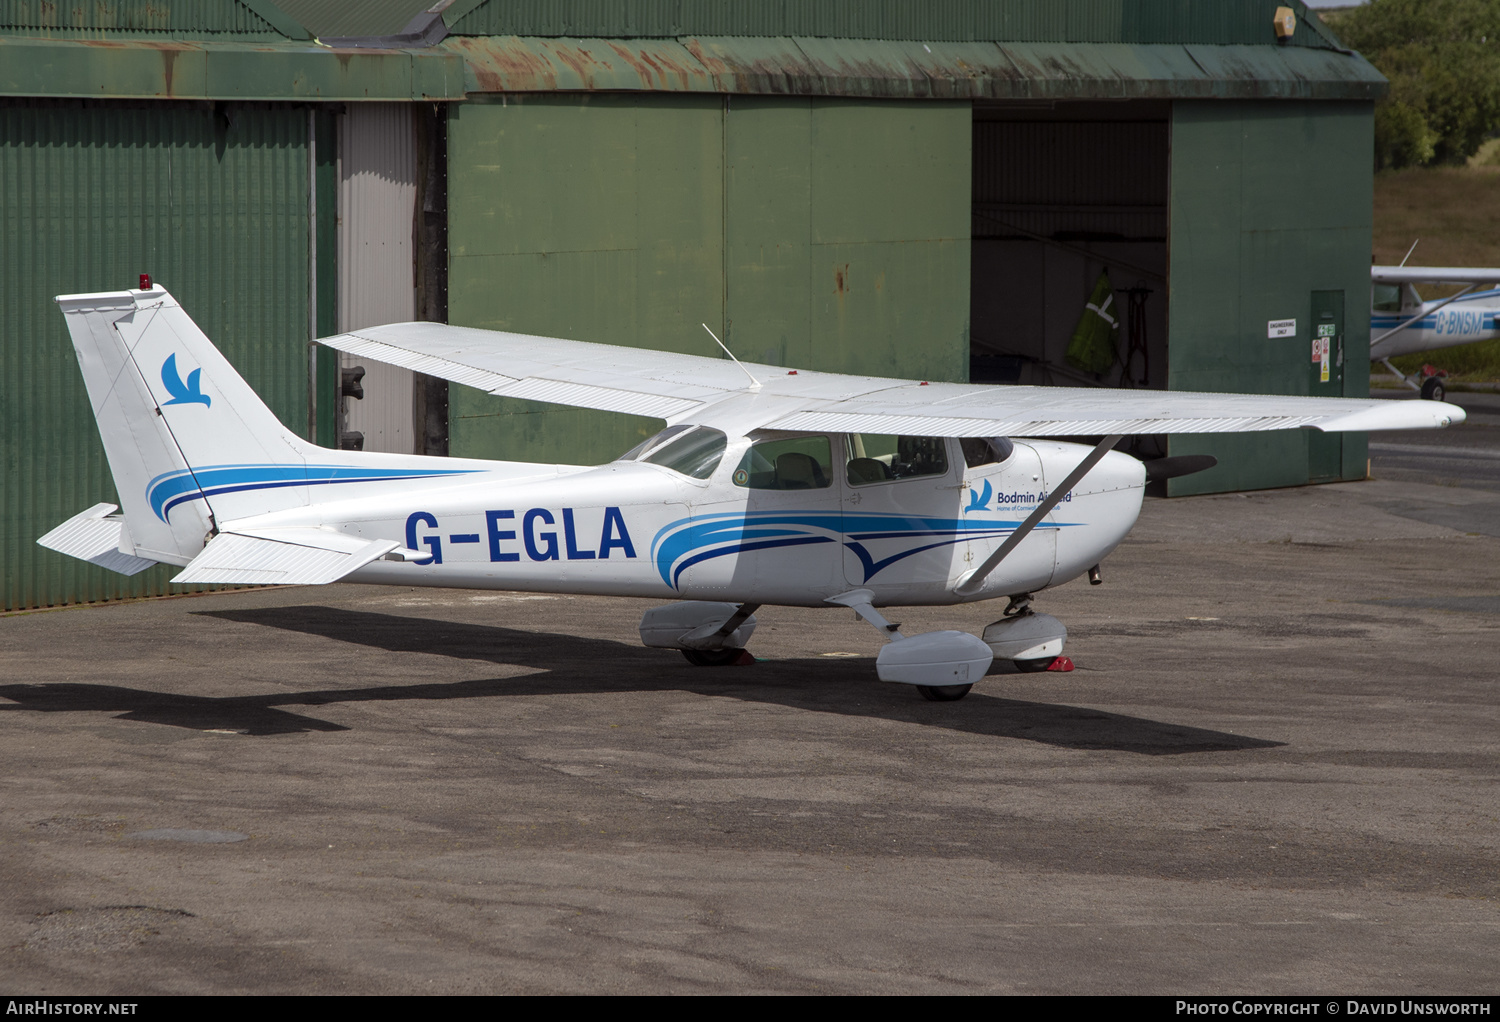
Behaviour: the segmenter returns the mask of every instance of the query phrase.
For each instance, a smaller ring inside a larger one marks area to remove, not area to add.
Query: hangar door
[[[971,111],[969,102],[558,93],[469,101],[451,108],[448,132],[449,322],[712,356],[719,352],[700,324],[712,326],[741,359],[791,367],[937,380],[962,380],[967,370]],[[580,463],[606,462],[661,427],[659,420],[499,398],[454,385],[450,405],[451,451],[456,455]]]
[[[0,609],[165,594],[176,568],[164,565],[129,578],[38,546],[34,539],[95,502],[115,500],[114,488],[64,322],[51,298],[57,294],[120,290],[136,286],[138,273],[150,273],[171,292],[284,423],[300,435],[307,425],[308,121],[306,109],[276,105],[32,100],[9,100],[0,105],[0,243],[7,280],[5,315],[0,318],[0,434],[5,440],[0,479]]]
[[[976,104],[974,112],[971,295],[971,380],[978,382],[1081,386],[1165,388],[1167,377],[1167,259],[1170,106],[1163,102],[1109,102]],[[1101,371],[1083,370],[1067,361],[1068,341],[1102,274],[1108,277],[1111,295],[1105,311],[1120,322],[1118,349],[1114,363]]]

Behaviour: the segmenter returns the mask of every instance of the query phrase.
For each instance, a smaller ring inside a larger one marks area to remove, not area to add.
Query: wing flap
[[[393,364],[487,391],[495,395],[664,418],[680,416],[731,391],[744,390],[747,380],[739,369],[724,359],[429,323],[407,323],[373,327],[323,339],[319,342],[344,352]]]
[[[125,520],[120,517],[107,517],[118,508],[114,504],[100,503],[69,519],[36,540],[38,544],[47,548],[97,565],[124,575],[134,575],[159,562],[122,552],[120,548],[124,537]]]
[[[354,334],[345,334],[322,342],[343,352],[387,363],[480,389],[487,390],[518,382],[516,379],[488,370],[465,365],[437,355],[421,353]]]
[[[276,585],[299,584],[317,585],[331,583],[401,546],[399,542],[387,540],[366,541],[313,528],[282,529],[219,533],[171,582],[182,584]]]

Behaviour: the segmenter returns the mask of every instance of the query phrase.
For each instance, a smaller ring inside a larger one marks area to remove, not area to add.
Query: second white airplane
[[[569,466],[318,449],[283,426],[164,288],[59,297],[122,505],[96,504],[37,540],[45,546],[129,574],[161,562],[184,567],[173,582],[241,585],[349,582],[652,597],[670,601],[641,620],[640,639],[706,666],[742,661],[761,604],[850,607],[886,640],[875,663],[879,679],[912,684],[930,700],[960,699],[1000,656],[1027,670],[1045,669],[1063,650],[1063,623],[1030,607],[1033,594],[1092,572],[1126,535],[1139,515],[1148,467],[1112,448],[1122,434],[1255,431],[1295,428],[1354,430],[1440,427],[1463,419],[1463,411],[1441,403],[969,385],[849,376],[425,323],[384,326],[324,339],[333,347],[506,396],[659,417],[667,428],[605,466]],[[1006,611],[979,636],[959,630],[905,635],[877,608],[967,603],[1007,597]],[[1046,438],[1103,434],[1093,447]]]
[[[1446,395],[1443,377],[1431,375],[1420,382],[1396,369],[1389,359],[1402,355],[1469,344],[1500,337],[1500,288],[1477,289],[1485,285],[1500,285],[1500,269],[1487,268],[1372,266],[1371,357],[1427,399],[1442,401]],[[1418,284],[1462,285],[1462,290],[1448,298],[1424,301],[1414,288]]]

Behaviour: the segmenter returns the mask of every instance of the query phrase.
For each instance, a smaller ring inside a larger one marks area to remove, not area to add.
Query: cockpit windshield
[[[640,460],[643,455],[667,442],[672,438],[692,429],[691,425],[674,425],[667,428],[649,437],[616,459],[618,461],[631,461]]]
[[[1372,307],[1375,311],[1390,312],[1399,312],[1401,307],[1401,298],[1399,286],[1394,284],[1374,283],[1372,287]]]
[[[637,460],[658,465],[697,479],[707,479],[718,465],[727,447],[727,437],[723,432],[709,427],[678,426],[669,427],[625,454],[619,460],[624,461]]]

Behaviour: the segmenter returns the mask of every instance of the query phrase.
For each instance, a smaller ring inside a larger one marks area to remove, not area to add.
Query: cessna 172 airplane
[[[1372,266],[1371,360],[1377,360],[1410,387],[1419,390],[1424,399],[1443,401],[1446,392],[1441,377],[1433,376],[1420,383],[1399,371],[1389,360],[1394,357],[1415,352],[1445,348],[1500,337],[1500,288],[1476,291],[1480,285],[1500,285],[1500,269],[1407,266]],[[1463,285],[1463,289],[1451,297],[1423,302],[1413,286],[1421,283]]]
[[[160,561],[181,566],[176,583],[269,584],[350,582],[653,597],[674,601],[646,613],[638,629],[645,645],[679,650],[699,666],[741,661],[761,604],[850,607],[887,640],[875,662],[879,679],[912,684],[931,700],[958,699],[1002,656],[1027,669],[1043,669],[1061,653],[1067,630],[1057,619],[1030,609],[1032,594],[1090,572],[1125,537],[1139,514],[1148,467],[1112,447],[1127,433],[1434,428],[1463,419],[1463,411],[1441,403],[969,385],[851,376],[426,323],[381,326],[323,339],[326,345],[502,395],[659,417],[667,428],[607,465],[588,467],[326,450],[305,442],[283,426],[165,289],[143,278],[143,289],[59,297],[124,511],[99,503],[42,536],[40,544],[129,575]],[[1004,596],[1010,605],[981,637],[958,630],[905,635],[877,607],[969,603]],[[1092,448],[1046,437],[1107,434]]]

